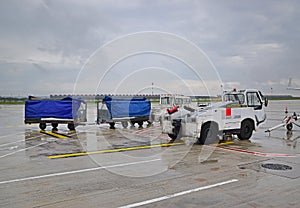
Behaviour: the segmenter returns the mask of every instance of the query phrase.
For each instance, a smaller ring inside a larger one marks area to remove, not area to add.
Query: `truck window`
[[[175,104],[178,105],[182,105],[183,104],[183,100],[180,98],[175,98]]]
[[[188,98],[182,97],[176,97],[172,96],[170,97],[161,97],[160,100],[160,104],[167,105],[178,105],[189,104],[191,103],[191,99],[187,97]]]
[[[244,95],[242,94],[225,94],[224,96],[224,100],[225,102],[228,101],[238,102],[239,104],[243,104],[245,101]]]
[[[261,109],[262,105],[261,101],[257,92],[248,92],[247,95],[247,102],[249,107],[253,107],[257,109]]]
[[[185,98],[184,100],[184,104],[190,104],[191,102],[192,101],[188,98]]]
[[[169,97],[163,97],[165,98],[161,98],[161,104],[167,105],[171,103],[171,102]]]

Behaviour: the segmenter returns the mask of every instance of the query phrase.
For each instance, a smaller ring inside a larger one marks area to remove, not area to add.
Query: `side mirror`
[[[268,100],[265,96],[265,99],[264,104],[266,108],[268,105]]]

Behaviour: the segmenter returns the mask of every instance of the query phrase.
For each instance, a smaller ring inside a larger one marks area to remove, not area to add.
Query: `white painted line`
[[[0,156],[0,159],[10,155],[12,155],[19,152],[34,148],[40,146],[44,144],[48,143],[50,142],[43,142],[45,143],[41,143],[37,145],[29,147],[24,149],[18,150],[14,152],[13,152],[3,155]],[[7,146],[7,145],[21,142],[25,142],[31,140],[32,140],[43,137],[44,136],[46,135],[44,134],[40,134],[42,135],[35,136],[28,139],[26,141],[22,139],[23,140],[19,140],[17,141],[4,144],[1,144],[0,147],[3,146]],[[71,137],[78,134],[76,131],[75,133],[67,135]],[[37,133],[39,133],[38,131]]]
[[[8,137],[13,136],[20,134],[24,134],[24,132],[19,132],[17,133],[5,135],[1,135],[0,138]]]
[[[120,208],[130,208],[137,207],[161,201],[176,197],[200,191],[216,187],[231,183],[239,181],[237,179],[233,179],[231,180],[230,180],[214,184],[206,186],[193,189],[177,193],[168,195],[161,197],[148,200],[136,203],[123,206],[119,207]]]
[[[55,173],[45,175],[35,176],[25,178],[15,179],[4,181],[0,181],[0,185],[2,184],[6,184],[18,182],[30,180],[32,180],[44,178],[59,176],[66,175],[74,174],[78,173],[82,173],[86,172],[99,170],[109,168],[121,167],[133,165],[148,163],[158,161],[162,159],[152,159],[154,160],[142,161],[127,163],[119,164],[107,166],[105,166],[93,168],[84,169],[72,171]]]
[[[0,147],[5,146],[12,144],[23,142],[24,142],[24,139],[23,139],[13,142],[2,144],[1,143]]]
[[[3,158],[7,156],[12,155],[16,153],[24,151],[30,149],[43,145],[49,142],[43,142],[45,143],[41,143],[37,145],[22,149],[16,151],[3,155],[0,156],[0,158]]]
[[[25,139],[17,140],[18,141],[8,143],[0,144],[0,147],[5,146],[12,144],[23,142],[29,141],[32,140],[37,139],[44,136],[45,135],[37,135],[39,136],[35,136],[24,140]]]
[[[42,134],[32,137],[29,138],[24,140],[25,139],[17,140],[18,141],[8,143],[0,144],[0,148],[2,146],[6,146],[12,144],[18,143],[20,142],[24,142],[32,140],[37,139],[44,136],[44,134]],[[24,134],[24,132],[20,132],[22,133],[19,133],[8,135],[3,136],[1,137],[12,136],[19,134]],[[38,131],[36,131],[36,133],[41,133]]]
[[[12,155],[16,153],[24,151],[30,149],[40,146],[49,142],[43,142],[45,143],[41,143],[37,145],[22,149],[16,151],[3,155],[0,156],[0,159],[5,157],[8,156]]]

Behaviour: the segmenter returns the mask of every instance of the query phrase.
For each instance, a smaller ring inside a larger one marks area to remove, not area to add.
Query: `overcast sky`
[[[288,78],[292,78],[293,86],[300,87],[300,1],[296,0],[265,0],[233,1],[227,0],[209,1],[154,1],[66,0],[1,0],[0,5],[0,96],[10,96],[45,95],[67,93],[151,93],[168,92],[186,94],[216,93],[221,84],[226,88],[259,88],[266,94],[289,94],[300,95],[300,91],[287,91]],[[126,47],[117,41],[132,34],[142,33],[146,31],[154,31],[178,37],[178,42],[190,46],[194,44],[203,53],[199,55],[179,44],[172,44],[163,38],[157,39],[155,48],[149,39],[144,39],[149,45],[132,39]],[[118,53],[126,55],[126,50],[131,46],[138,47],[143,46],[146,52],[148,47],[156,50],[154,54],[141,53],[136,56],[128,57],[123,59],[110,68],[105,63]],[[168,45],[173,53],[177,53],[176,58],[162,53],[156,47]],[[196,75],[186,63],[198,58],[202,60],[203,64],[195,63]],[[115,48],[106,54],[107,60],[100,53],[111,43],[116,43]],[[207,74],[203,67],[216,74],[215,79],[202,80]],[[177,55],[182,56],[184,60],[178,59]],[[93,70],[86,70],[92,66]]]

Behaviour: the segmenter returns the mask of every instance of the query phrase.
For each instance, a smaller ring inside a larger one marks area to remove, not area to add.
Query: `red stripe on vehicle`
[[[226,116],[231,116],[231,108],[226,108]]]

